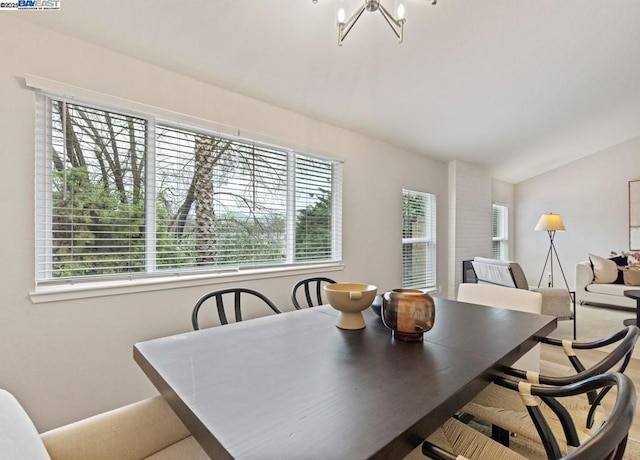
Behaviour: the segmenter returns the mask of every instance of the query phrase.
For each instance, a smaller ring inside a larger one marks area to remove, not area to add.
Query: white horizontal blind
[[[47,156],[46,164],[38,169],[37,181],[46,184],[47,200],[38,200],[37,214],[47,220],[38,224],[37,245],[39,254],[37,271],[39,280],[57,277],[74,278],[95,275],[104,275],[140,272],[144,270],[144,212],[145,178],[146,122],[140,118],[55,100],[50,102],[40,101],[40,107],[48,112],[40,117],[41,132],[48,137],[43,141],[47,148],[40,151]]]
[[[313,260],[326,260],[332,258],[332,243],[333,239],[332,226],[334,207],[332,200],[332,181],[334,172],[332,164],[318,159],[296,155],[296,162],[295,179],[296,184],[295,188],[296,192],[295,197],[296,221],[295,233],[296,237],[295,248],[295,258],[297,262]]]
[[[323,262],[335,260],[340,246],[341,228],[336,228],[340,189],[334,181],[342,175],[340,162],[316,158],[289,150],[237,138],[231,138],[166,122],[158,123],[152,117],[131,115],[39,96],[37,130],[37,283],[170,273],[198,270],[222,270],[300,262]]]
[[[501,205],[493,204],[492,209],[492,257],[495,259],[504,260],[508,260],[509,257],[508,252],[508,207]]]
[[[403,288],[422,289],[436,287],[436,195],[407,190],[403,190],[403,201],[402,240],[403,244],[402,265],[403,269],[402,280]]]

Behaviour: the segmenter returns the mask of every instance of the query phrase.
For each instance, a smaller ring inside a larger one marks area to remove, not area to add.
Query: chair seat
[[[519,394],[513,391],[494,384],[491,384],[460,411],[469,414],[486,423],[492,424],[536,442],[541,441],[538,433]],[[601,406],[597,408],[593,426],[590,430],[585,426],[590,406],[587,399],[584,395],[570,397],[566,397],[559,400],[570,413],[574,421],[579,439],[583,441],[589,437],[599,427],[606,417]],[[566,439],[559,420],[552,410],[537,397],[542,411],[559,442],[561,450],[565,456],[573,449],[566,444]]]
[[[439,447],[455,454],[469,460],[527,460],[527,458],[512,450],[500,444],[465,424],[455,419],[449,419],[427,439],[431,443]]]

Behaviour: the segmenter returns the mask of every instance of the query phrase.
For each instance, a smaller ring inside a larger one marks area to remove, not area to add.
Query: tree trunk
[[[196,260],[199,265],[213,264],[216,260],[216,248],[214,197],[213,172],[216,159],[213,139],[203,136],[196,137],[195,154],[194,193],[196,208]]]

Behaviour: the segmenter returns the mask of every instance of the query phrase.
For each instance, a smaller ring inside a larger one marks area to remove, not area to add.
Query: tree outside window
[[[334,180],[340,179],[341,164],[276,147],[159,122],[151,117],[121,113],[42,96],[40,116],[44,126],[38,158],[37,192],[37,278],[38,282],[197,270],[210,270],[337,260],[336,241],[341,235],[334,214],[340,211]]]

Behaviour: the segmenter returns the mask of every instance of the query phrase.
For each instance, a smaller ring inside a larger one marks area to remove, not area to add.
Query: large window
[[[508,208],[509,207],[497,204],[493,204],[492,209],[492,257],[495,259],[508,260],[509,256],[508,251]]]
[[[436,195],[407,190],[403,190],[403,203],[402,236],[403,250],[402,259],[403,275],[402,284],[404,288],[415,288],[419,289],[432,288],[436,287]]]
[[[287,149],[188,127],[141,114],[126,113],[40,96],[38,105],[37,240],[37,283],[68,282],[191,272],[230,270],[336,261],[340,259],[341,164]]]

